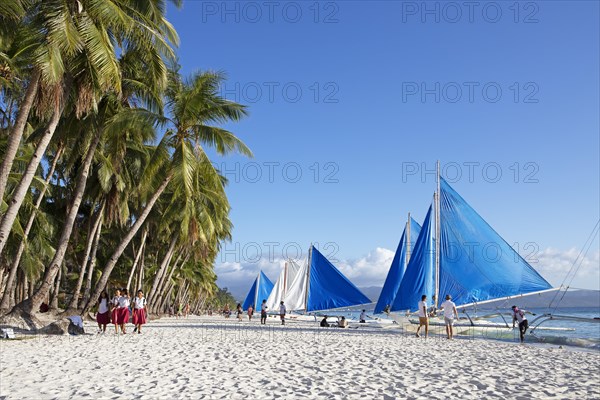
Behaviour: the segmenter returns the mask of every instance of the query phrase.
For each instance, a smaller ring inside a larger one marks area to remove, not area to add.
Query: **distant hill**
[[[359,290],[364,294],[373,302],[377,302],[378,299],[380,295],[382,288],[383,287],[377,286],[370,286],[368,287],[359,287]]]

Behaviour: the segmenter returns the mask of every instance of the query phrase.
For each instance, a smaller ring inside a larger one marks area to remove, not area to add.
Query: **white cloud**
[[[269,260],[266,256],[255,263],[245,262],[221,262],[214,267],[218,277],[218,284],[222,287],[228,287],[235,296],[241,299],[249,289],[260,268],[275,283],[285,263],[284,258],[276,258]],[[382,286],[386,277],[394,255],[394,250],[378,247],[361,258],[350,260],[331,258],[333,264],[358,287]],[[554,286],[559,286],[571,268],[579,253],[577,249],[562,250],[547,248],[536,255],[535,259],[528,258],[532,266],[546,279]],[[600,252],[597,251],[584,259],[570,287],[600,290]]]
[[[580,251],[574,248],[567,250],[560,250],[552,248],[548,248],[537,253],[536,260],[531,260],[531,265],[546,279],[554,286],[559,287],[567,277],[566,285],[573,278],[570,286],[573,288],[579,288],[600,290],[600,251],[596,251],[582,259],[578,259]],[[575,273],[575,264],[577,260],[578,269]]]

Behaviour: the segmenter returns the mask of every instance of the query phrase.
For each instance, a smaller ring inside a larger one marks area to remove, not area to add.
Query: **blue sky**
[[[305,252],[311,242],[319,243],[358,286],[381,285],[409,211],[421,223],[435,188],[434,175],[421,172],[433,169],[437,159],[452,185],[509,243],[513,243],[552,284],[559,284],[600,216],[599,69],[599,4],[591,1],[506,2],[480,2],[471,10],[461,2],[344,1],[340,2],[210,2],[186,1],[182,10],[169,9],[168,15],[180,35],[179,59],[184,73],[207,69],[227,71],[229,79],[222,94],[249,106],[250,116],[238,124],[227,126],[249,145],[256,156],[250,160],[239,157],[214,158],[231,182],[227,190],[232,205],[233,241],[216,261],[221,286],[248,286],[260,266],[275,280],[283,253],[294,256],[299,245]],[[600,287],[597,239],[573,285],[591,288]]]

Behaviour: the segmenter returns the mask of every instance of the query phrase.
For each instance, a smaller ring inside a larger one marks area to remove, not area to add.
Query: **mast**
[[[435,293],[434,291],[435,299],[434,306],[437,307],[439,298],[439,284],[440,262],[440,165],[439,160],[436,163],[436,191],[434,195],[435,213],[435,273],[434,277],[435,285]]]
[[[255,297],[254,306],[256,308],[258,304],[258,297],[260,282],[260,275],[261,271],[259,270],[257,277],[255,293]]]
[[[311,244],[308,255],[308,265],[306,275],[306,280],[305,301],[305,311],[308,312],[308,297],[309,283],[310,275],[311,263],[312,251],[313,245]]]
[[[408,218],[406,226],[406,245],[405,262],[405,266],[408,265],[409,259],[410,261],[411,249],[411,244],[410,239],[411,229],[410,231],[411,225],[411,216],[409,211],[408,216]]]
[[[287,290],[287,279],[288,263],[286,260],[284,268],[284,275],[283,290],[282,299],[284,298]]]

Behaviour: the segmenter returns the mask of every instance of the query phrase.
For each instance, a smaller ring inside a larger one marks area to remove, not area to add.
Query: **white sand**
[[[167,318],[145,325],[143,335],[133,334],[131,325],[127,335],[115,335],[112,329],[104,335],[96,335],[94,325],[86,322],[86,332],[94,333],[82,336],[38,336],[29,340],[0,341],[0,398],[15,399],[139,399],[214,398],[236,399],[297,398],[434,398],[438,399],[457,398],[600,398],[600,354],[491,341],[460,339],[449,341],[442,337],[423,339],[390,330],[317,328],[315,323],[290,322],[283,328],[272,318],[264,328],[257,321],[238,323],[234,318],[226,320],[221,317],[191,317],[187,320]]]

